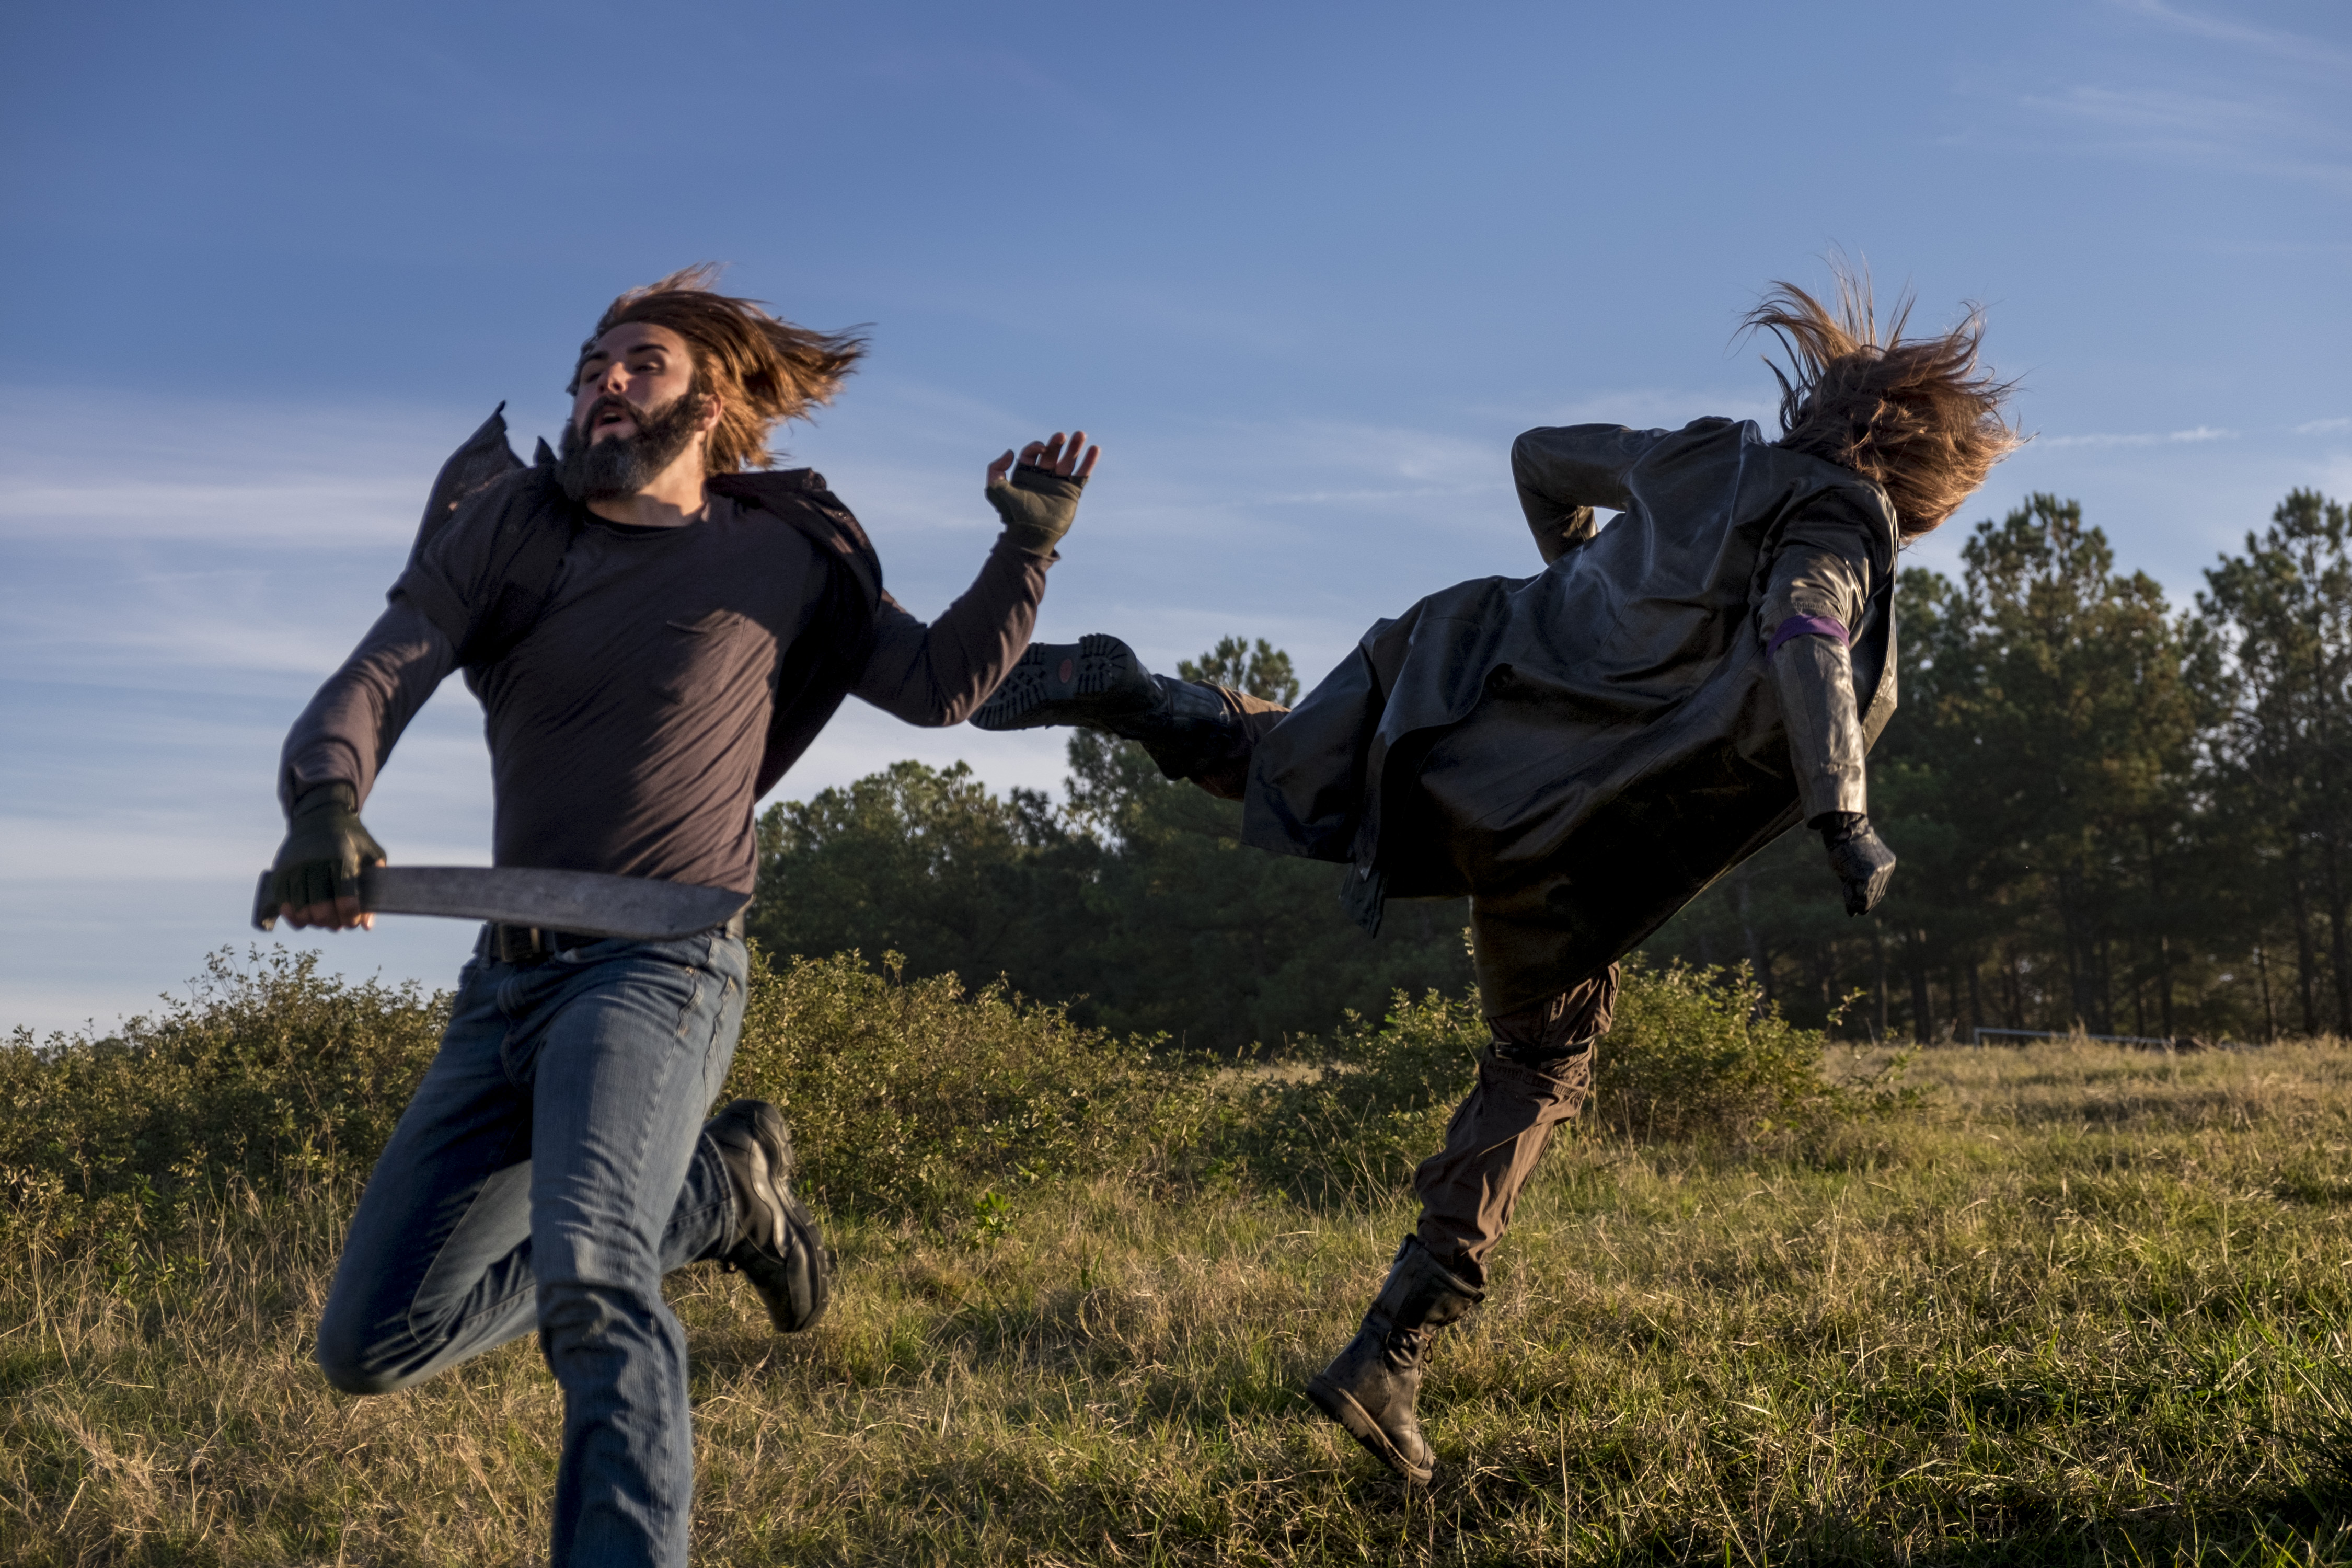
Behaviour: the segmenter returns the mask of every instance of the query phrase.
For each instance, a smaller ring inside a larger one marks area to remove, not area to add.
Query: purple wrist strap
[[[1784,620],[1776,629],[1769,642],[1767,651],[1768,660],[1785,643],[1798,637],[1814,635],[1835,637],[1843,644],[1851,644],[1845,626],[1833,618],[1819,616],[1795,616]]]

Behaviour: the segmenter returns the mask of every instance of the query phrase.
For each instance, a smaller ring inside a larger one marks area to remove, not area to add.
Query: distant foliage
[[[1919,567],[1902,572],[1897,595],[1900,708],[1870,759],[1871,816],[1902,864],[1874,920],[1848,920],[1811,836],[1792,833],[1726,877],[1651,942],[1649,952],[1709,964],[1744,959],[1790,1016],[1820,1024],[1850,991],[1865,993],[1844,1033],[1964,1044],[1977,1026],[2174,1037],[2258,1039],[2352,1030],[2352,511],[2314,491],[2296,490],[2210,569],[2193,609],[2176,612],[2155,580],[2125,565],[2077,503],[2039,494],[1965,540],[1958,581]]]
[[[802,802],[779,803],[760,819],[761,872],[751,920],[754,935],[773,954],[814,957],[847,950],[901,954],[907,973],[919,976],[955,972],[980,986],[1008,972],[1027,994],[1060,999],[1084,988],[1082,970],[1065,961],[1086,940],[1086,892],[1098,876],[1102,849],[1035,792],[1018,789],[996,797],[961,763],[943,770],[908,761]]]
[[[1238,637],[1227,637],[1198,659],[1180,660],[1176,670],[1181,679],[1221,686],[1287,707],[1296,704],[1302,689],[1290,656],[1261,637],[1253,643]]]
[[[974,987],[1003,978],[1020,994],[1066,1002],[1074,1021],[1117,1034],[1165,1035],[1179,1049],[1228,1055],[1257,1044],[1278,1054],[1286,1039],[1328,1033],[1349,1010],[1375,1011],[1393,991],[1458,990],[1471,976],[1458,933],[1465,919],[1462,900],[1397,902],[1379,939],[1368,940],[1339,906],[1340,867],[1251,849],[1240,843],[1241,806],[1164,776],[1139,746],[1079,730],[1068,741],[1069,773],[1061,805],[1031,790],[992,795],[961,763],[943,770],[908,761],[811,799],[773,805],[760,819],[761,866],[751,927],[772,952],[814,956],[846,949],[902,954],[908,975],[955,973]],[[1300,688],[1289,657],[1266,642],[1227,637],[1179,672],[1286,703]]]

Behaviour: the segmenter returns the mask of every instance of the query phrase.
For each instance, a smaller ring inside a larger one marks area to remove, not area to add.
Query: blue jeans
[[[554,1564],[685,1564],[693,1476],[687,1357],[683,1331],[660,1293],[665,1272],[724,1251],[736,1226],[731,1185],[715,1148],[698,1134],[730,1064],[745,1007],[746,954],[741,939],[708,933],[675,942],[597,941],[526,968],[478,955],[466,966],[441,1047],[373,1171],[359,1205],[319,1331],[317,1358],[334,1386],[357,1394],[400,1390],[538,1327],[545,1357],[566,1397],[551,1554]]]

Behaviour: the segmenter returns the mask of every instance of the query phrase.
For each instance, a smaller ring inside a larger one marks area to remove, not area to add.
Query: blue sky
[[[1108,450],[1045,606],[1044,637],[1112,628],[1167,661],[1234,632],[1270,637],[1319,671],[1370,621],[1452,580],[1536,567],[1507,481],[1508,440],[1526,426],[1596,419],[1671,426],[1708,412],[1769,419],[1769,380],[1733,327],[1769,278],[1817,282],[1832,247],[1867,259],[1885,293],[1911,285],[1931,325],[1979,299],[2035,441],[1916,559],[1948,567],[1966,525],[2041,489],[2070,497],[2178,599],[2293,486],[2352,494],[2352,11],[2338,0],[2214,5],[2126,0],[1974,5],[110,5],[101,2],[0,16],[11,90],[0,103],[0,1024],[51,1028],[142,1009],[247,933],[243,901],[279,832],[269,781],[283,729],[381,605],[438,458],[502,398],[522,440],[555,427],[572,349],[612,293],[694,259],[731,262],[730,285],[816,326],[872,322],[876,351],[836,409],[783,437],[865,519],[901,599],[933,614],[963,585],[991,534],[979,469],[1009,443],[1083,421]],[[397,859],[483,861],[489,821],[478,709],[453,681],[406,737],[367,815]],[[797,796],[906,756],[969,761],[993,784],[1059,781],[1053,738],[909,730],[853,705],[779,793]],[[408,921],[320,942],[339,968],[449,984],[468,938],[455,923]]]

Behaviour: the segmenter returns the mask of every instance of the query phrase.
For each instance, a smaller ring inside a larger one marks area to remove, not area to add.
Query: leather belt
[[[478,956],[524,967],[539,964],[561,952],[613,938],[493,922],[484,924],[476,949]],[[742,937],[746,929],[745,914],[740,911],[719,926],[709,928],[730,937]]]

